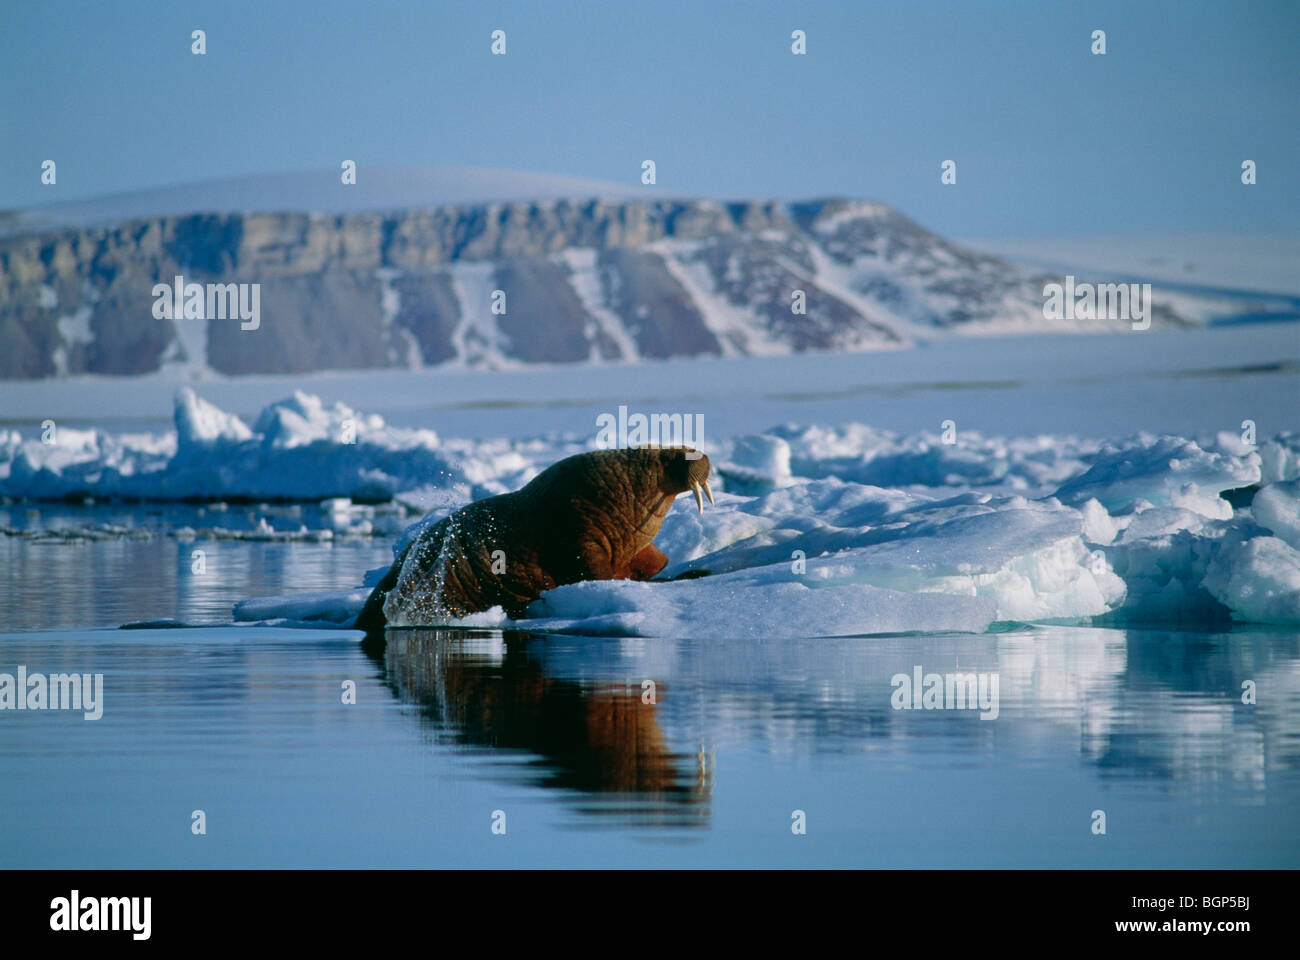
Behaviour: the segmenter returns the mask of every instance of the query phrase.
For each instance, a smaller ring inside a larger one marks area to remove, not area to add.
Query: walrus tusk
[[[707,479],[702,482],[703,490],[711,505],[716,505]]]
[[[703,508],[703,497],[701,485],[698,481],[691,480],[690,487],[697,503],[698,511],[702,516]],[[713,499],[710,493],[709,500],[712,505]]]

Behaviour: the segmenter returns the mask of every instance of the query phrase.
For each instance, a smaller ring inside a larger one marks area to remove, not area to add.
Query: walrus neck
[[[664,508],[665,501],[671,501],[671,497],[667,494],[661,494],[641,520],[634,529],[635,534],[646,535],[646,528],[653,523],[653,529],[648,532],[650,541],[658,532],[659,526],[667,512]],[[637,499],[637,504],[643,511],[647,508]]]

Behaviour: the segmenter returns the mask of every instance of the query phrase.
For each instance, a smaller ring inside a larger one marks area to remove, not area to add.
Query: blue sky
[[[243,174],[336,168],[343,157],[374,165],[449,164],[531,170],[637,183],[643,158],[657,161],[659,193],[790,198],[843,194],[884,200],[940,233],[981,236],[1134,232],[1295,233],[1300,227],[1300,2],[957,2],[953,3],[569,2],[478,3],[294,2],[5,2],[0,13],[0,207],[15,207]],[[507,30],[508,55],[489,55],[489,33]],[[41,187],[40,162],[58,161],[59,184]],[[207,56],[190,55],[190,30],[207,30]],[[790,31],[807,30],[808,55],[790,54]],[[940,185],[940,162],[958,161],[957,186]],[[1090,55],[1090,32],[1107,30],[1107,56]],[[1258,185],[1240,185],[1241,160],[1257,161]]]

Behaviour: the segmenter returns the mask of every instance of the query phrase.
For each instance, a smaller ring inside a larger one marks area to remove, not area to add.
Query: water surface
[[[104,717],[49,711],[0,712],[0,865],[7,867],[380,867],[492,866],[1211,867],[1300,866],[1300,639],[1293,633],[1242,628],[1218,633],[1074,627],[1011,627],[1000,633],[757,641],[575,638],[492,631],[395,631],[378,647],[353,631],[225,626],[233,600],[254,594],[344,587],[389,555],[386,538],[340,543],[217,542],[205,577],[191,574],[191,549],[155,526],[152,538],[62,543],[0,536],[4,583],[0,670],[103,673]],[[971,710],[895,711],[890,678],[919,666],[926,672],[997,673],[1000,693],[997,720]],[[191,629],[119,630],[120,621],[157,617],[209,624]],[[191,813],[206,812],[207,835],[191,834]],[[1246,680],[1255,681],[1257,704],[1240,702]],[[1106,835],[1091,832],[1096,810],[1106,812]],[[342,703],[345,681],[356,683],[356,704]],[[803,811],[807,834],[791,833],[796,811]]]

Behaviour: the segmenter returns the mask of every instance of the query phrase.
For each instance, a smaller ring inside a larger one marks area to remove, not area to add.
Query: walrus
[[[511,619],[521,619],[527,606],[547,589],[586,580],[651,578],[667,566],[668,558],[652,544],[676,496],[691,490],[702,514],[704,496],[714,503],[708,481],[711,465],[705,454],[687,447],[647,447],[596,451],[575,455],[552,465],[519,490],[473,502],[426,529],[407,546],[369,596],[353,626],[370,634],[383,630],[388,623],[406,626],[427,625],[501,606]]]

